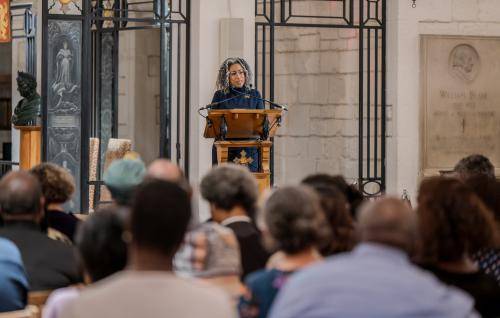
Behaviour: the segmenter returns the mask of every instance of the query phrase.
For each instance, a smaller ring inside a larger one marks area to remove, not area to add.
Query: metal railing
[[[15,162],[3,160],[0,160],[0,179],[10,171],[11,171],[13,166],[19,166],[19,162]]]

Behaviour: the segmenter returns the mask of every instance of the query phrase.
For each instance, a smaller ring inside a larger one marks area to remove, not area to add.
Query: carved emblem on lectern
[[[239,157],[234,158],[233,162],[236,164],[241,165],[247,166],[253,163],[253,161],[254,161],[252,157],[247,157],[247,154],[245,150],[242,150],[240,153],[240,157],[238,158]]]
[[[470,45],[466,44],[459,44],[453,48],[450,54],[449,61],[449,71],[453,76],[458,78],[466,82],[471,82],[475,80],[480,71],[480,58],[478,53],[474,47]]]

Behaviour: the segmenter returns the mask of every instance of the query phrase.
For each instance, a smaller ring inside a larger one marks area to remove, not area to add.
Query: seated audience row
[[[52,194],[51,205],[44,202],[53,192],[64,193],[53,180],[64,179],[62,168],[45,163],[30,173],[14,172],[0,180],[0,214],[6,223],[0,229],[0,265],[9,269],[9,276],[0,276],[15,287],[0,291],[0,310],[21,309],[25,304],[29,281],[30,290],[51,289],[71,285],[53,292],[43,313],[43,317],[160,317],[166,315],[177,317],[235,317],[238,310],[240,317],[451,317],[500,317],[500,288],[492,273],[498,275],[498,225],[500,184],[494,179],[493,166],[485,156],[474,155],[463,159],[455,167],[456,179],[444,177],[428,178],[421,183],[416,211],[399,199],[383,198],[361,204],[363,197],[340,176],[312,175],[303,180],[302,185],[280,187],[269,192],[259,210],[257,183],[247,169],[233,165],[223,165],[213,168],[200,182],[200,193],[210,204],[211,220],[198,224],[191,219],[191,188],[179,167],[164,159],[153,162],[147,169],[139,159],[128,159],[115,161],[105,173],[105,181],[116,203],[98,211],[81,224],[74,238],[63,225],[58,230],[75,241],[75,248],[48,238],[46,227],[57,228],[59,219],[44,217],[44,211],[63,212],[60,205],[65,198]],[[84,271],[82,286],[74,252]],[[29,279],[23,275],[23,262]]]
[[[209,285],[180,278],[172,273],[173,257],[183,241],[191,216],[191,210],[189,194],[177,184],[161,180],[148,180],[137,188],[131,210],[129,228],[131,239],[129,244],[127,269],[109,278],[91,285],[81,292],[78,298],[68,303],[62,310],[61,317],[163,317],[167,314],[173,317],[234,317],[229,297],[221,291]]]
[[[48,290],[75,284],[81,282],[82,278],[78,271],[73,246],[49,238],[41,229],[41,223],[44,217],[44,198],[42,194],[42,188],[38,180],[31,174],[21,171],[8,173],[0,182],[0,198],[1,214],[4,224],[0,229],[0,236],[13,242],[20,251],[28,279],[31,291]]]
[[[413,249],[417,232],[417,220],[415,214],[401,200],[388,198],[364,205],[358,215],[358,227],[361,243],[351,252],[332,257],[320,264],[304,270],[291,278],[279,295],[272,309],[270,317],[468,317],[474,314],[473,300],[464,293],[447,287],[439,282],[436,278],[412,264],[408,256]]]

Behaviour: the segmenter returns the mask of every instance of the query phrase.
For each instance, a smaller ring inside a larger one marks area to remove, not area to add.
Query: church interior
[[[500,317],[500,277],[500,89],[500,2],[491,0],[0,0],[0,267],[12,276],[0,277],[0,282],[17,281],[16,286],[0,286],[0,317],[159,317],[171,310],[173,317]],[[50,258],[57,261],[44,277],[31,262],[44,263]],[[409,285],[428,296],[413,300],[404,296]],[[128,288],[144,289],[143,297],[124,292]],[[149,293],[148,304],[148,309],[137,305]],[[106,305],[114,296],[123,307]],[[355,273],[373,265],[374,269],[360,276]],[[7,264],[17,263],[18,272],[11,272]],[[299,296],[298,290],[310,291],[310,297]],[[38,234],[40,243],[28,242]],[[34,251],[48,249],[45,257]],[[322,282],[328,276],[340,280]],[[447,299],[438,304],[429,299]]]

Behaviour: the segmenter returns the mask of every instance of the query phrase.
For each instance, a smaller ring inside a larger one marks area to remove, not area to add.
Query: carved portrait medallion
[[[473,82],[479,73],[480,71],[480,58],[478,53],[474,47],[470,45],[466,44],[460,44],[455,46],[451,52],[449,58],[449,71],[453,76],[458,78],[466,82]]]

